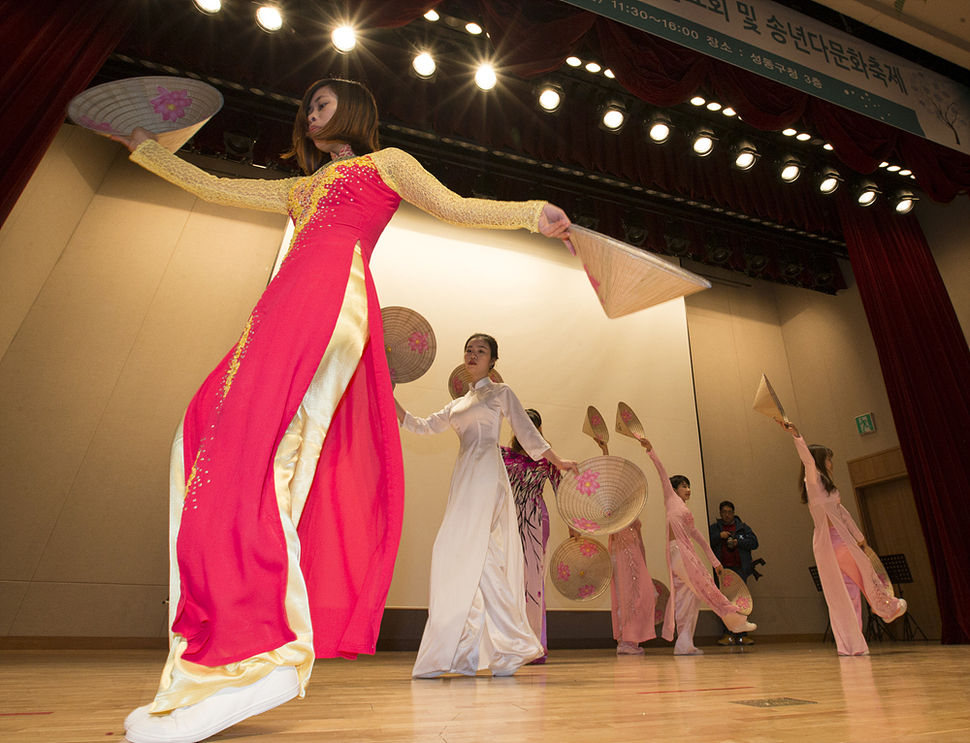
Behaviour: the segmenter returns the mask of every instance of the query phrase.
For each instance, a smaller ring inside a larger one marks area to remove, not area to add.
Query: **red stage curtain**
[[[970,351],[918,221],[913,215],[902,219],[891,215],[889,207],[880,204],[861,210],[844,197],[839,203],[852,264],[875,343],[933,568],[943,625],[943,643],[970,643],[970,494]]]
[[[68,102],[85,88],[127,29],[135,15],[136,5],[128,0],[47,0],[43,2],[24,2],[20,0],[4,0],[0,6],[0,25],[3,41],[0,57],[0,126],[0,174],[0,225],[4,222],[63,122]]]

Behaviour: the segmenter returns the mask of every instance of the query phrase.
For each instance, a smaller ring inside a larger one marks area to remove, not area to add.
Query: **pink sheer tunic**
[[[641,523],[638,518],[628,527],[609,536],[609,548],[613,570],[613,578],[610,585],[613,631],[616,641],[638,644],[656,637],[655,624],[655,610],[657,593],[645,561],[645,552],[641,534]]]
[[[814,522],[813,549],[838,651],[842,655],[861,655],[868,652],[868,646],[843,578],[833,545],[830,527],[836,530],[856,564],[863,581],[862,589],[873,611],[886,620],[899,609],[899,600],[891,596],[877,575],[865,553],[857,544],[865,538],[849,513],[841,504],[839,490],[826,491],[814,460],[804,440],[800,436],[793,439],[806,471],[805,479],[809,509]]]

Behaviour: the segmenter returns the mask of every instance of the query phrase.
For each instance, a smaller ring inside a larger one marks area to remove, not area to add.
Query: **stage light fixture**
[[[839,173],[834,167],[824,166],[817,171],[815,175],[814,180],[817,190],[824,195],[828,195],[835,192],[843,181],[843,179]]]
[[[861,180],[854,189],[854,195],[859,206],[867,207],[873,204],[881,193],[875,183],[869,180]]]
[[[273,5],[263,5],[256,10],[255,17],[258,26],[265,31],[270,33],[275,32],[281,29],[283,24],[283,17],[279,8]]]
[[[658,144],[665,144],[669,139],[673,126],[672,120],[666,113],[658,111],[652,115],[646,124],[647,135],[651,142]]]
[[[631,213],[621,219],[626,242],[636,247],[641,247],[646,240],[648,232],[641,215],[637,213]]]
[[[573,211],[573,217],[572,221],[576,224],[587,229],[594,230],[598,227],[600,219],[596,214],[592,204],[588,199],[582,198],[577,202]]]
[[[784,278],[793,279],[802,273],[805,269],[804,264],[800,256],[792,251],[786,251],[779,257],[779,265],[781,270],[781,274]]]
[[[691,142],[691,150],[693,154],[699,157],[705,157],[709,155],[713,152],[717,139],[712,129],[707,124],[701,124],[694,132]]]
[[[679,257],[686,256],[690,250],[690,239],[683,223],[678,220],[671,219],[667,221],[665,226],[664,237],[668,252],[673,255]]]
[[[354,29],[349,26],[342,26],[333,30],[331,36],[331,40],[334,47],[339,53],[347,53],[353,50],[356,45],[356,34]]]
[[[431,22],[435,22],[440,19],[440,15],[436,11],[432,9],[425,13],[423,17],[427,20]]]
[[[760,157],[756,147],[752,142],[742,139],[736,142],[731,148],[730,153],[732,160],[731,168],[741,171],[747,171],[754,167]]]
[[[787,137],[793,137],[798,133],[796,129],[790,127],[783,130],[782,134]]]
[[[488,91],[494,88],[497,83],[497,76],[492,66],[488,64],[482,64],[477,70],[475,74],[475,84],[483,91]]]
[[[765,271],[768,265],[769,259],[766,251],[760,247],[746,247],[743,252],[746,266],[746,273],[750,275],[757,275]]]
[[[778,177],[782,182],[789,183],[793,183],[798,180],[804,167],[803,163],[797,158],[793,156],[788,156],[781,159],[778,164]]]
[[[733,254],[733,251],[726,236],[719,233],[709,233],[705,241],[707,260],[716,265],[723,265],[729,262]]]
[[[435,76],[436,70],[436,64],[434,59],[430,53],[426,52],[421,52],[414,57],[411,64],[411,70],[415,76],[421,79],[429,80]]]
[[[894,194],[893,199],[893,207],[895,212],[900,215],[909,213],[915,207],[915,203],[918,199],[911,190],[901,189]]]
[[[578,67],[583,64],[581,59],[575,56],[571,56],[566,58],[566,64],[572,67]]]
[[[796,139],[803,142],[808,141],[812,139],[811,135],[807,133],[801,132],[796,135]]]
[[[215,14],[221,10],[221,0],[194,0],[194,3],[201,12],[208,14]]]
[[[598,63],[593,61],[590,61],[585,65],[585,69],[589,72],[594,74],[598,73],[602,70],[602,66]]]
[[[620,131],[624,126],[628,118],[626,110],[622,103],[616,102],[609,102],[600,108],[600,122],[599,127],[604,130],[616,133]]]
[[[697,107],[703,106],[706,104],[706,100],[700,96],[695,96],[690,99],[691,104]]]
[[[473,22],[469,22],[465,24],[465,29],[469,34],[474,35],[480,35],[483,31],[482,27],[478,24]]]
[[[537,99],[537,103],[540,109],[547,113],[556,113],[560,110],[564,98],[564,94],[562,88],[554,84],[545,84],[540,87]]]
[[[615,79],[615,76],[611,69],[607,68],[603,71],[604,76],[610,79]]]
[[[716,112],[722,109],[722,104],[715,101],[707,102],[706,109],[712,112]]]

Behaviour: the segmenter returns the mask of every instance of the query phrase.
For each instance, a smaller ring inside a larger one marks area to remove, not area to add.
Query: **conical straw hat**
[[[613,456],[597,456],[579,464],[579,476],[572,472],[565,472],[555,495],[560,514],[571,528],[589,534],[611,534],[629,526],[638,516],[646,501],[648,493],[647,480],[640,468],[624,458]]]
[[[413,381],[421,377],[430,369],[436,354],[436,341],[434,333],[428,321],[416,311],[405,307],[395,306],[382,308],[381,312],[384,331],[384,342],[392,383],[405,383]]]
[[[885,589],[889,596],[894,596],[894,591],[892,583],[884,566],[880,558],[873,549],[866,544],[864,551],[872,566],[880,582],[884,585]]]
[[[121,79],[90,88],[72,99],[68,106],[68,116],[75,124],[107,136],[113,134],[129,136],[135,127],[142,127],[157,135],[160,144],[172,152],[176,151],[223,106],[223,98],[217,89],[199,80],[168,76],[150,76]]]
[[[755,399],[753,407],[754,410],[770,418],[783,422],[789,422],[789,421],[779,400],[765,374],[763,374],[761,378],[758,390]]]
[[[712,287],[708,281],[643,250],[635,248],[596,232],[574,225],[570,226],[570,241],[577,252],[606,315],[612,319],[680,297],[689,295]]]
[[[751,614],[753,607],[753,601],[749,590],[740,575],[731,569],[725,568],[719,577],[719,586],[721,591],[728,600],[737,607],[737,612],[746,616]]]
[[[468,392],[470,379],[464,365],[460,365],[451,372],[448,382],[448,390],[453,400],[463,396]],[[492,382],[501,383],[504,381],[498,371],[492,369],[488,375]]]
[[[608,443],[609,439],[609,431],[606,425],[603,417],[595,407],[589,405],[583,427],[583,433],[602,443]]]
[[[669,599],[670,592],[666,585],[657,579],[652,579],[656,593],[655,606],[655,626],[664,622],[667,603]]]
[[[642,425],[636,415],[628,405],[620,401],[618,404],[615,427],[617,432],[623,435],[637,439],[638,441],[643,440],[645,436]]]
[[[606,547],[595,539],[579,537],[566,539],[555,551],[549,563],[553,585],[565,597],[575,601],[589,601],[603,593],[609,585],[612,573],[612,561]]]

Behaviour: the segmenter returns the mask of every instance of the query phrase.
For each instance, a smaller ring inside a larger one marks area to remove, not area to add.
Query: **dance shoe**
[[[735,612],[733,612],[722,617],[722,621],[730,632],[736,634],[744,632],[754,632],[757,628],[756,624],[749,622],[745,616]]]
[[[123,725],[123,729],[127,731],[131,725],[142,720],[148,719],[150,715],[149,711],[151,704],[149,704],[137,708],[130,713],[125,719]]]
[[[729,634],[725,634],[717,641],[718,645],[725,646],[729,646],[734,644],[735,638]]]
[[[637,644],[629,641],[621,641],[617,647],[617,655],[644,655],[644,649]]]
[[[169,714],[161,716],[151,716],[132,722],[126,732],[126,739],[132,743],[196,743],[248,718],[265,712],[296,697],[300,691],[299,679],[295,666],[280,666],[254,683],[244,687],[234,687],[223,689],[198,703],[177,709]]]
[[[899,598],[899,605],[896,612],[893,613],[889,618],[884,621],[891,622],[897,619],[905,614],[907,610],[908,605],[905,599]]]

